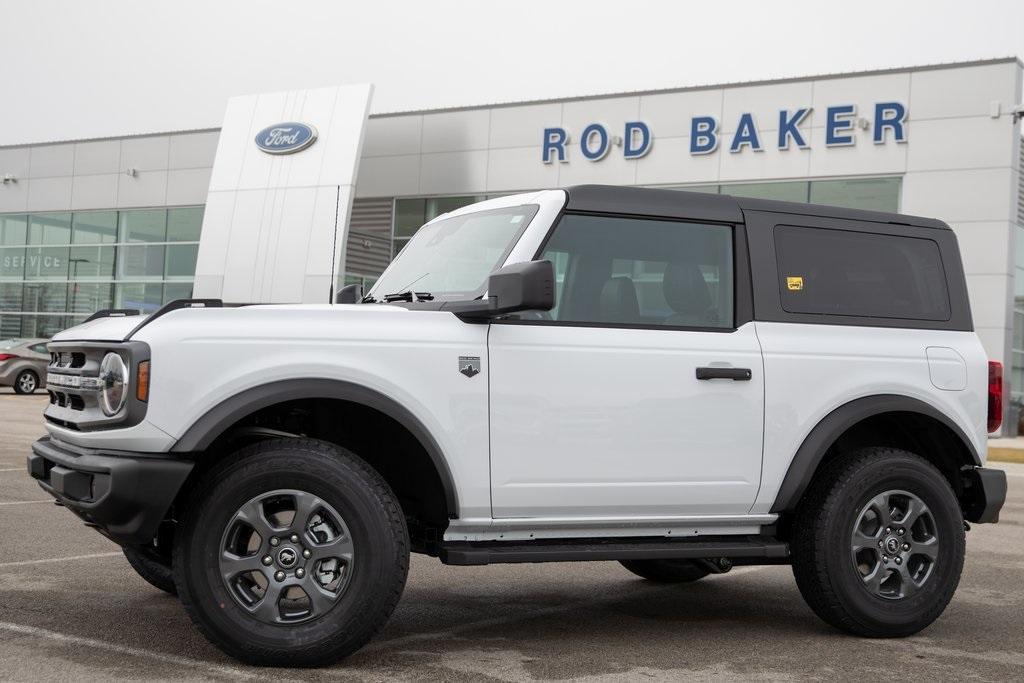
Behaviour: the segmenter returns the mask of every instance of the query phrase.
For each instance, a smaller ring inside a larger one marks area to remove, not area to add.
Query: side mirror
[[[519,311],[532,310],[548,311],[555,306],[554,293],[555,289],[554,268],[550,261],[543,260],[512,264],[498,270],[491,274],[488,280],[487,297],[483,299],[464,302],[454,302],[446,307],[461,318],[468,320],[484,320]]]
[[[335,303],[340,304],[351,304],[358,303],[362,298],[362,284],[351,284],[342,288],[337,294],[335,298]]]

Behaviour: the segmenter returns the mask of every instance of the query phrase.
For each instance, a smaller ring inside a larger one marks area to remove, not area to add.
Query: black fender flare
[[[205,450],[234,423],[251,413],[274,404],[299,399],[337,399],[359,404],[377,410],[398,422],[414,436],[430,457],[443,487],[449,518],[458,518],[458,500],[450,469],[442,451],[431,433],[413,413],[393,399],[375,390],[352,382],[319,378],[299,378],[272,382],[247,389],[219,403],[191,425],[170,450],[174,453],[193,453]]]
[[[894,412],[917,413],[934,419],[948,427],[961,441],[970,453],[976,466],[980,466],[981,462],[976,449],[962,429],[945,414],[927,403],[910,397],[898,395],[874,395],[853,400],[833,410],[814,427],[803,441],[792,460],[770,511],[774,513],[792,511],[803,496],[825,454],[838,438],[851,427],[864,419],[884,413]]]

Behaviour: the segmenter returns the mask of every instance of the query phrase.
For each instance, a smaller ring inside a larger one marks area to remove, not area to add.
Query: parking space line
[[[14,468],[0,468],[0,472],[9,472],[22,471],[26,471],[26,467],[16,467]]]
[[[0,630],[70,644],[101,650],[134,657],[143,657],[178,666],[184,666],[203,669],[211,673],[215,673],[237,679],[252,679],[261,677],[258,673],[250,672],[230,666],[211,663],[177,655],[167,654],[135,647],[119,645],[95,639],[69,635],[41,628],[6,622],[0,622]],[[287,680],[274,675],[275,680]]]
[[[41,504],[46,503],[53,504],[53,500],[52,499],[48,500],[40,500],[22,501],[18,501],[0,502],[0,506],[13,506],[18,505]]]
[[[16,567],[59,562],[89,559],[104,558],[118,556],[122,556],[122,552],[108,552],[106,553],[101,553],[53,558],[40,559],[36,560],[17,561],[0,563],[0,568]]]

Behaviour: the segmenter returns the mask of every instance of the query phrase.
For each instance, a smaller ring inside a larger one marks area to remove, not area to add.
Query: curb
[[[1015,463],[1024,463],[1024,449],[1020,449],[1000,447],[988,447],[988,460],[993,461]]]

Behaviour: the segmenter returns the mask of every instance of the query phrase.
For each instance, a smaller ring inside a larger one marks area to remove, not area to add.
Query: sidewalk
[[[1024,437],[1016,437],[1012,438],[990,438],[988,441],[988,459],[994,461],[1020,463],[1024,463]]]

